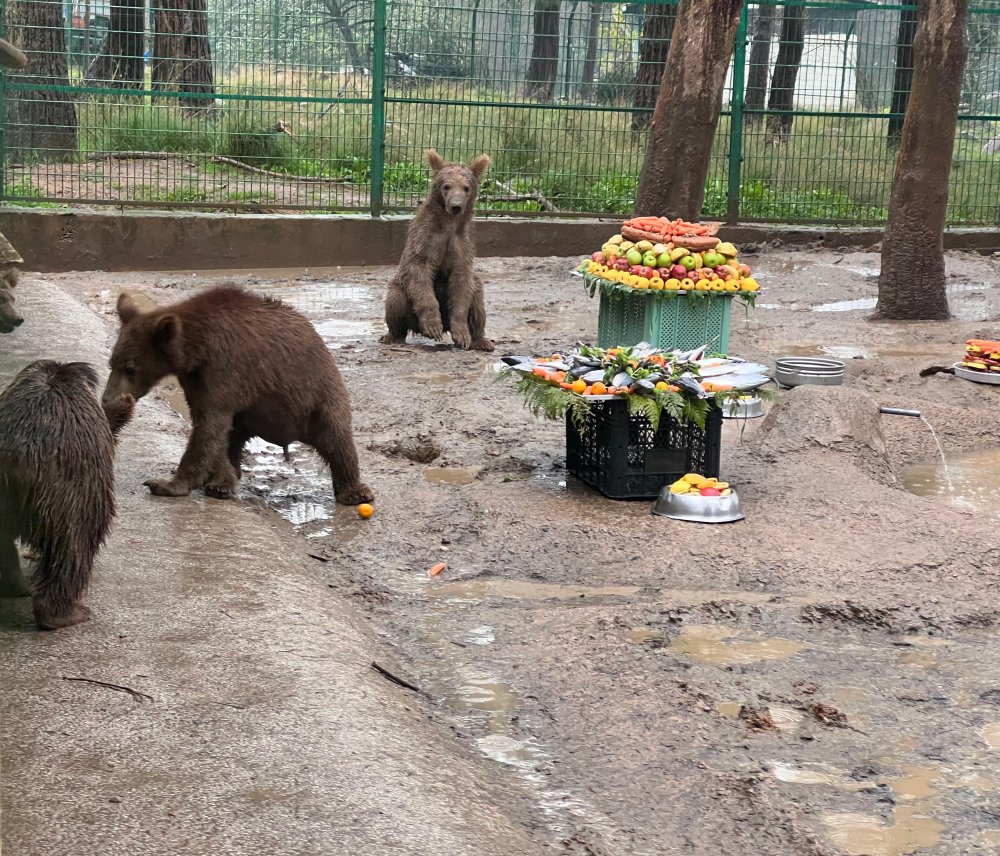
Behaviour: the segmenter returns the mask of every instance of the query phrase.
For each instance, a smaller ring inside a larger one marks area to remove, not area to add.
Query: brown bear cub
[[[102,399],[110,407],[124,394],[140,400],[161,378],[175,374],[185,394],[193,425],[187,447],[172,480],[152,479],[145,482],[155,496],[183,496],[202,486],[209,495],[225,499],[233,494],[240,479],[242,451],[253,436],[285,448],[297,440],[313,446],[331,468],[336,501],[350,506],[373,500],[372,490],[360,481],[358,458],[353,439],[349,398],[343,381],[327,347],[308,319],[281,301],[258,296],[234,287],[215,287],[170,306],[142,312],[129,295],[121,294],[116,308],[123,324],[110,359],[111,372]]]
[[[98,379],[92,367],[84,363],[60,363],[45,360],[27,365],[0,396],[0,597],[19,597],[33,594],[22,572],[15,540],[32,549],[36,557],[33,609],[38,627],[49,631],[87,621],[91,612],[78,602],[89,582],[95,557],[108,533],[115,511],[114,476],[115,435],[130,419],[136,400],[122,395],[111,410],[103,411],[97,397]]]
[[[486,319],[483,282],[474,272],[475,248],[472,233],[474,206],[481,180],[490,164],[489,156],[479,155],[469,166],[447,162],[433,149],[425,154],[433,172],[429,196],[418,208],[409,228],[400,266],[389,285],[385,305],[385,318],[389,332],[379,340],[387,344],[404,343],[410,331],[441,342],[444,332],[450,332],[454,344],[461,348],[493,351],[493,343],[484,336]]]

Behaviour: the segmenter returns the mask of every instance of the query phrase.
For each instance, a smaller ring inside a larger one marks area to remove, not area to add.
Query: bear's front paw
[[[443,325],[440,319],[429,319],[420,323],[420,332],[427,338],[440,342],[443,338],[444,332]]]
[[[494,344],[491,340],[484,338],[478,338],[473,341],[471,347],[476,350],[487,352],[492,352],[494,349]]]
[[[150,479],[142,483],[149,488],[151,494],[158,496],[175,497],[182,496],[186,496],[190,493],[190,489],[183,483],[179,483],[175,480]]]
[[[451,336],[455,346],[467,350],[471,348],[473,343],[472,337],[468,329],[457,329],[453,327],[451,330]]]
[[[204,491],[207,496],[219,499],[231,499],[235,497],[235,490],[230,486],[223,484],[205,484]]]

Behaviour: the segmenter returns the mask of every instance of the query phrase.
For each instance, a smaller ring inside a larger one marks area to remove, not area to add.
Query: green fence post
[[[726,222],[733,224],[738,222],[740,214],[740,199],[745,86],[745,74],[748,20],[748,4],[744,2],[735,39],[731,107],[730,147],[728,170],[727,201]]]
[[[6,186],[6,147],[5,143],[8,123],[6,99],[8,71],[0,71],[0,200],[7,199]],[[0,36],[5,38],[7,34],[6,19],[7,4],[5,0],[0,0]]]
[[[373,49],[371,77],[372,100],[371,119],[371,131],[370,210],[373,217],[379,217],[383,210],[386,125],[385,104],[386,0],[374,0]]]

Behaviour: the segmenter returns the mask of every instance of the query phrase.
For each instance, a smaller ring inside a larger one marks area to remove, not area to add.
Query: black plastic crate
[[[567,450],[566,466],[569,473],[612,499],[651,499],[657,497],[662,487],[693,471],[708,477],[718,477],[720,468],[722,417],[721,409],[713,404],[707,416],[704,430],[691,423],[683,424],[662,413],[656,433],[644,413],[630,413],[626,400],[592,401],[583,424],[579,427],[567,412],[566,423]]]

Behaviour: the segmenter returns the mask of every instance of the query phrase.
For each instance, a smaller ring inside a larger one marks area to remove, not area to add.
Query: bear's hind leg
[[[336,406],[338,400],[346,402],[346,390],[324,403],[310,417],[309,436],[304,440],[315,449],[331,468],[333,486],[337,503],[345,505],[356,505],[373,500],[374,494],[368,486],[361,482],[358,459],[352,433],[350,410],[348,406]]]
[[[472,349],[490,352],[494,350],[494,343],[485,337],[486,315],[482,280],[476,275],[475,279],[476,285],[469,311],[469,329],[472,340],[471,345]]]
[[[237,481],[235,472],[228,458],[229,437],[233,426],[234,414],[230,412],[203,414],[192,412],[194,424],[187,446],[173,478],[169,480],[151,479],[144,482],[152,494],[159,496],[187,496],[192,489],[210,484],[213,490],[232,492]]]
[[[384,344],[400,344],[405,343],[409,330],[415,326],[415,319],[411,317],[409,302],[401,289],[391,286],[385,301],[385,321],[389,331],[380,338],[380,342]]]
[[[94,557],[98,547],[85,543],[73,543],[73,538],[68,537],[55,543],[46,543],[42,550],[35,575],[36,587],[33,603],[33,611],[37,626],[43,630],[55,630],[71,626],[89,620],[91,616],[90,610],[78,602],[89,583]]]

